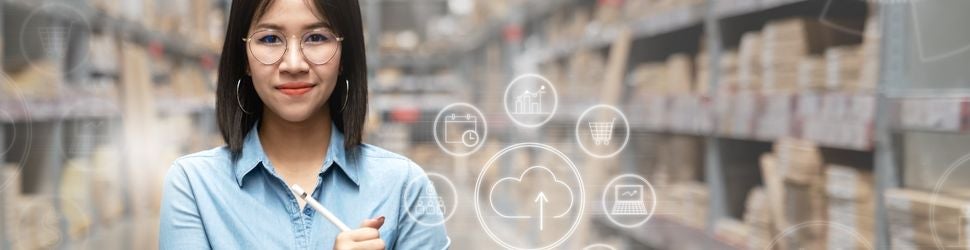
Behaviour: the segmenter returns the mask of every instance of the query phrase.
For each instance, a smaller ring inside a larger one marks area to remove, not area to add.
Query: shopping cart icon
[[[70,28],[61,26],[46,26],[38,28],[38,32],[41,38],[41,44],[46,54],[50,58],[61,58],[65,53],[70,32]]]
[[[616,119],[614,118],[609,122],[594,122],[590,121],[589,124],[590,131],[595,144],[598,145],[608,145],[612,137],[614,124]]]

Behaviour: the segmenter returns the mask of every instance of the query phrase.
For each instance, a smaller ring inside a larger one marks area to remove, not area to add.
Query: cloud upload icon
[[[525,184],[534,186],[547,180],[552,180],[554,185],[546,185],[539,187],[536,192],[527,194],[532,199],[541,196],[550,203],[564,204],[560,202],[568,201],[568,206],[564,211],[557,213],[547,213],[554,215],[554,218],[560,218],[566,215],[572,210],[574,199],[572,189],[564,182],[558,179],[554,173],[547,168],[542,166],[533,166],[525,170],[518,178],[512,177],[506,177],[499,180],[492,185],[489,194],[489,202],[494,212],[504,218],[515,218],[522,219],[533,218],[533,215],[523,215],[508,211],[501,210],[495,207],[495,199],[497,187],[506,185],[510,185],[510,193],[520,193],[524,191],[530,191],[534,189],[533,187],[521,187],[520,185]]]

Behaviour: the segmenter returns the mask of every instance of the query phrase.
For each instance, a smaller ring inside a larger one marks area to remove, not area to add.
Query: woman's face
[[[247,44],[248,74],[252,77],[254,88],[270,115],[276,115],[286,121],[295,122],[305,121],[314,114],[319,114],[334,90],[340,67],[339,63],[341,55],[339,43],[337,43],[336,51],[332,58],[324,64],[315,64],[308,61],[301,50],[301,41],[319,41],[322,36],[312,37],[312,35],[322,31],[328,31],[333,34],[332,30],[321,12],[317,10],[305,0],[273,0],[261,17],[251,25],[248,34],[250,40]],[[254,46],[254,42],[268,42],[281,43],[285,40],[286,51],[279,60],[271,64],[265,64],[267,60],[260,61],[249,47]],[[310,38],[303,37],[307,32],[312,33]],[[276,34],[283,37],[276,37],[268,34]]]

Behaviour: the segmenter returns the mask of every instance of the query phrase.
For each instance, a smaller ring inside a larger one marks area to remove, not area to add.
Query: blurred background
[[[427,170],[453,182],[453,196],[446,196],[449,233],[455,249],[497,249],[506,247],[487,232],[475,210],[476,182],[492,183],[520,167],[499,163],[496,171],[482,169],[504,148],[524,141],[551,145],[575,163],[586,190],[576,228],[555,249],[970,249],[970,185],[963,178],[970,178],[970,55],[969,0],[361,0],[366,36],[371,102],[365,141],[408,156]],[[217,66],[230,0],[1,0],[0,5],[0,64],[0,249],[157,249],[158,211],[164,174],[177,157],[224,144],[215,125],[214,94]],[[544,76],[556,89],[558,109],[549,121],[535,129],[519,126],[505,113],[504,92],[517,76],[530,73]],[[478,107],[489,129],[480,149],[466,156],[454,156],[436,143],[433,127],[445,106],[461,101]],[[619,153],[610,157],[593,157],[578,139],[583,111],[599,103],[616,107],[629,119],[614,130],[627,129],[628,144],[611,144]],[[648,180],[654,193],[647,197],[650,220],[634,226],[615,221],[606,205],[612,179],[630,173]],[[542,234],[514,222],[491,226],[504,240],[531,246],[560,236]],[[512,204],[532,204],[534,196],[503,201]],[[535,157],[536,151],[517,152],[520,158]]]

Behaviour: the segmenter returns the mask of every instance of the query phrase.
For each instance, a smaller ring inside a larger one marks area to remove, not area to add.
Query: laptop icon
[[[642,185],[616,185],[614,188],[615,201],[610,214],[617,215],[646,215],[647,211],[644,202],[643,194],[644,186]]]

